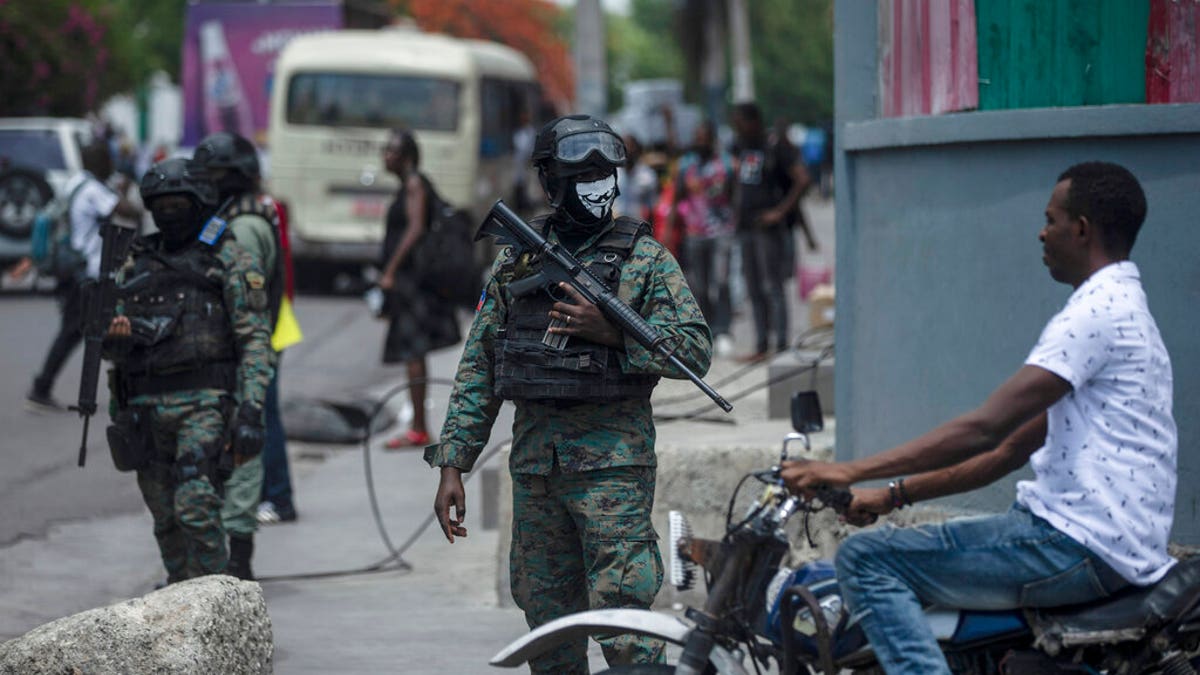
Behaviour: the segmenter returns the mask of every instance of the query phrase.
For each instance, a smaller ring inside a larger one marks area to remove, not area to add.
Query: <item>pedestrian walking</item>
[[[461,336],[453,306],[420,287],[412,271],[413,252],[431,223],[434,191],[428,179],[419,171],[420,151],[412,131],[397,128],[391,134],[383,152],[385,167],[400,179],[400,187],[387,212],[382,271],[378,284],[386,295],[385,310],[389,323],[383,353],[383,364],[405,363],[413,418],[409,430],[387,441],[387,448],[421,447],[430,442],[425,411],[427,367],[426,356],[430,351],[459,344]]]
[[[513,482],[513,522],[510,564],[512,594],[531,628],[586,608],[649,607],[662,583],[662,562],[651,520],[656,474],[650,395],[660,377],[683,377],[664,359],[627,336],[567,283],[554,287],[560,301],[542,290],[515,296],[512,283],[539,272],[536,260],[502,251],[491,270],[464,350],[439,443],[426,447],[425,460],[441,472],[434,508],[448,541],[467,536],[462,473],[473,469],[504,399],[516,404],[510,465]],[[618,186],[615,169],[627,160],[625,145],[605,122],[582,114],[555,119],[538,133],[532,160],[554,213],[530,221],[552,242],[562,245],[667,338],[676,357],[700,374],[707,371],[711,355],[710,333],[676,260],[649,235],[649,224],[637,218],[614,218],[613,205]],[[662,662],[662,642],[622,634],[598,639],[609,664]],[[578,638],[531,662],[534,673],[587,673],[586,638]]]
[[[71,177],[63,189],[69,202],[67,212],[70,225],[70,248],[78,254],[79,265],[75,273],[57,280],[55,295],[60,317],[58,330],[26,396],[26,407],[33,411],[57,411],[65,408],[51,396],[56,379],[66,361],[83,340],[82,325],[84,314],[80,287],[85,280],[98,278],[101,254],[101,226],[114,215],[138,220],[141,216],[141,210],[121,196],[123,190],[114,191],[106,183],[113,174],[113,162],[106,141],[96,140],[81,150],[83,171]]]

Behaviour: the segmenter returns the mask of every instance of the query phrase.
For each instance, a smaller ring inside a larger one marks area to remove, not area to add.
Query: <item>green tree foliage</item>
[[[612,14],[607,17],[606,30],[606,46],[609,69],[609,108],[618,110],[623,104],[623,85],[632,80],[666,78],[683,79],[685,70],[682,52],[678,49],[671,27],[671,3],[663,0],[634,0],[630,17]]]
[[[833,110],[833,71],[832,0],[746,0],[749,16],[751,47],[757,97],[769,121],[781,117],[790,121],[811,124],[821,123],[831,119]],[[702,19],[707,11],[724,12],[725,0],[631,0],[629,17],[609,17],[610,105],[619,107],[620,98],[613,96],[625,81],[655,77],[671,77],[683,79],[688,100],[699,101],[700,58],[711,48],[704,44]],[[722,16],[722,25],[728,28],[728,21]]]
[[[78,116],[93,110],[109,96],[133,88],[155,70],[164,69],[174,78],[178,76],[185,0],[0,0],[0,82],[4,82],[0,105],[0,115],[33,115]]]
[[[781,117],[793,122],[816,124],[831,120],[833,115],[833,28],[831,0],[753,0],[749,2],[751,45],[757,97],[769,121]]]

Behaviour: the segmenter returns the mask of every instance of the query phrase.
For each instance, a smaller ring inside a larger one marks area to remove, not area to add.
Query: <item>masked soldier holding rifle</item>
[[[234,467],[259,454],[264,439],[262,407],[275,362],[270,345],[269,301],[263,272],[251,255],[234,243],[222,219],[214,217],[219,207],[216,187],[195,163],[178,157],[155,164],[141,180],[141,195],[161,233],[135,244],[117,275],[117,311],[105,340],[105,355],[115,364],[110,376],[113,424],[107,433],[117,469],[137,472],[139,488],[154,519],[154,531],[170,582],[225,571],[229,559],[220,514],[222,481]]]
[[[648,608],[662,583],[662,564],[651,519],[656,461],[650,395],[660,376],[683,378],[683,368],[706,372],[711,356],[710,332],[673,256],[649,235],[646,222],[611,215],[617,189],[615,169],[625,163],[625,145],[606,123],[581,114],[552,120],[537,135],[532,159],[554,212],[525,224],[545,246],[542,254],[527,246],[509,246],[501,252],[491,270],[466,343],[440,442],[425,449],[425,460],[442,471],[434,508],[448,541],[466,535],[462,472],[472,470],[504,399],[516,403],[510,469],[513,478],[512,593],[531,627],[589,608]],[[609,664],[662,662],[662,643],[626,635],[599,639]],[[581,637],[532,662],[534,673],[587,673],[586,640]],[[648,348],[587,298],[597,291],[615,294],[654,339],[655,349]],[[548,246],[572,255],[587,269],[590,286],[550,280]],[[496,210],[516,216],[498,203]]]

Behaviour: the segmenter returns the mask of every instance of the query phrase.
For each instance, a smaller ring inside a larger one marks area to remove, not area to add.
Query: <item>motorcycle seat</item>
[[[1067,646],[1140,639],[1149,631],[1179,618],[1186,613],[1196,613],[1197,602],[1200,598],[1200,556],[1180,561],[1155,585],[1144,587],[1128,587],[1101,601],[1071,606],[1030,610],[1030,624],[1044,648],[1056,645]]]

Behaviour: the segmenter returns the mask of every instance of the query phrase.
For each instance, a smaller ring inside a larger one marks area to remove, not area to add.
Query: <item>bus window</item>
[[[481,134],[480,157],[490,158],[512,153],[512,137],[520,122],[520,112],[524,110],[530,113],[530,119],[536,119],[536,105],[539,93],[536,84],[486,77],[480,81],[481,117]]]
[[[290,124],[344,127],[390,128],[401,126],[416,130],[452,132],[458,129],[460,85],[457,81],[430,77],[341,73],[297,73],[288,84],[286,119]]]

